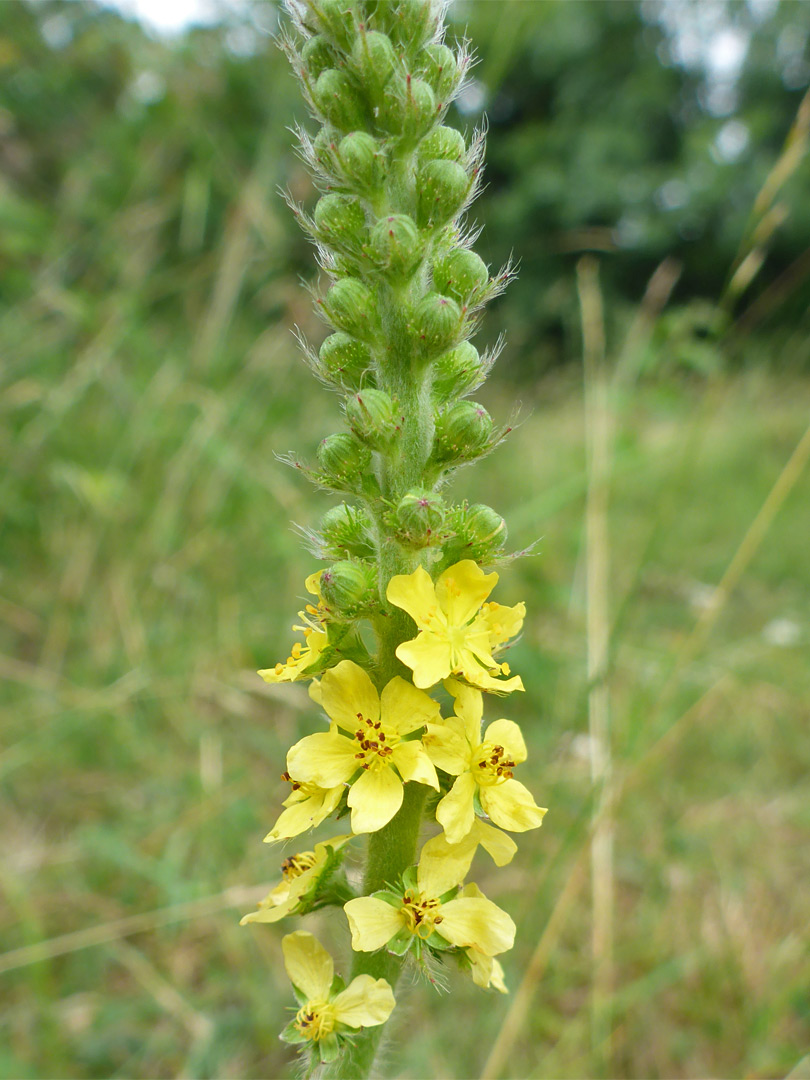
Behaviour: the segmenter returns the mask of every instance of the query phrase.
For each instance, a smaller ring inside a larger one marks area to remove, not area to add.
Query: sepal
[[[396,408],[396,404],[385,391],[370,388],[361,391],[347,398],[345,402],[346,417],[353,434],[364,444],[378,451],[385,450],[401,430],[402,418]]]
[[[333,611],[340,617],[352,619],[371,610],[377,605],[379,598],[377,586],[377,570],[373,564],[357,560],[341,560],[330,567],[321,574],[320,584],[324,602],[328,610]]]
[[[419,301],[414,310],[411,325],[414,335],[418,340],[425,355],[430,356],[443,352],[456,341],[462,329],[462,312],[455,301],[437,292],[430,292]]]
[[[341,140],[337,149],[337,157],[344,176],[365,193],[376,193],[383,183],[385,175],[385,158],[382,150],[374,138],[365,131],[356,131],[347,135]]]
[[[487,366],[475,347],[468,341],[464,341],[451,350],[444,353],[435,360],[433,366],[433,397],[436,404],[443,405],[463,397],[477,388],[485,378],[487,371]]]
[[[447,224],[463,207],[472,189],[472,182],[464,167],[456,161],[439,159],[427,162],[419,172],[418,183],[418,222],[421,227],[435,229]]]
[[[433,280],[435,288],[440,292],[457,300],[460,304],[467,305],[473,304],[482,296],[490,281],[488,268],[481,258],[469,249],[457,248],[437,261],[433,267]]]
[[[448,160],[460,163],[465,159],[467,151],[465,141],[461,132],[452,127],[441,125],[429,132],[420,142],[417,151],[417,157],[420,165],[435,160]]]
[[[318,302],[334,326],[361,341],[371,343],[377,339],[379,328],[379,321],[375,295],[370,288],[356,278],[346,277],[335,282],[323,299]]]
[[[328,510],[322,519],[320,528],[321,548],[326,556],[337,558],[352,556],[363,558],[373,557],[375,549],[372,531],[373,526],[370,518],[363,508],[342,503]]]
[[[451,406],[439,415],[436,422],[435,438],[432,458],[434,462],[441,464],[459,463],[473,460],[487,451],[493,443],[493,422],[487,410],[479,404],[467,401],[461,401]]]
[[[393,514],[394,535],[401,544],[419,549],[440,544],[444,535],[442,528],[445,518],[445,504],[441,496],[435,491],[415,488],[408,492],[400,501]]]
[[[369,256],[379,268],[389,272],[395,278],[407,278],[412,274],[423,258],[424,252],[424,244],[414,221],[407,215],[397,214],[388,216],[378,221],[371,230],[368,248]]]
[[[350,390],[358,389],[363,383],[374,384],[372,355],[368,345],[339,330],[325,339],[319,350],[317,370],[321,378]]]
[[[355,84],[346,72],[330,68],[320,74],[312,90],[312,97],[315,105],[324,118],[340,130],[348,133],[365,127],[368,122],[365,106]]]

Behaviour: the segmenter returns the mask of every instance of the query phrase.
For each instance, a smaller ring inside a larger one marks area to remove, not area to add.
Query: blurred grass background
[[[473,87],[453,121],[467,128],[489,114],[489,185],[475,211],[486,227],[479,250],[496,265],[514,249],[524,264],[519,282],[489,315],[485,336],[507,331],[510,343],[482,399],[496,417],[524,402],[524,421],[493,458],[459,476],[455,492],[491,503],[506,516],[515,548],[542,536],[540,551],[503,574],[498,600],[527,599],[531,616],[513,658],[528,688],[508,706],[528,735],[532,787],[550,815],[505,872],[482,862],[476,880],[517,919],[519,944],[504,960],[512,996],[490,998],[455,977],[450,995],[401,991],[398,1039],[384,1066],[397,1077],[810,1076],[810,784],[810,481],[808,477],[810,174],[802,142],[768,206],[751,209],[782,151],[810,78],[807,10],[799,3],[455,3],[453,28],[467,28],[481,56]],[[336,401],[304,372],[289,332],[296,323],[317,340],[319,329],[297,276],[314,274],[312,255],[275,190],[280,183],[313,198],[285,127],[304,112],[274,41],[275,4],[226,5],[221,22],[168,42],[90,2],[0,4],[0,343],[1,555],[0,594],[0,822],[0,1074],[10,1077],[280,1077],[291,1073],[276,1031],[289,998],[276,931],[238,928],[238,918],[277,876],[280,855],[259,842],[278,811],[284,749],[314,721],[305,690],[266,688],[252,673],[284,654],[310,562],[289,524],[314,525],[328,503],[273,458],[289,448],[308,455],[337,422]],[[594,489],[585,410],[576,264],[585,251],[598,256],[608,340],[603,405],[612,434],[603,555],[607,556],[614,857],[607,865],[616,907],[607,999],[595,1001],[589,842],[595,801],[588,720],[589,544],[584,522]],[[672,297],[630,359],[634,378],[612,378],[649,277],[670,256]],[[307,919],[347,955],[348,936],[330,916]],[[755,251],[750,279],[730,276]]]

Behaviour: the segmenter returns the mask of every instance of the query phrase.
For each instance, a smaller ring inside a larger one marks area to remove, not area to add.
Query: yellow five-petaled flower
[[[334,965],[330,955],[312,934],[302,931],[298,931],[282,938],[282,945],[285,967],[292,983],[304,1000],[287,1032],[283,1036],[289,1041],[318,1043],[323,1058],[324,1044],[335,1043],[336,1037],[346,1028],[354,1030],[364,1027],[380,1025],[388,1019],[396,1003],[389,982],[365,974],[358,976],[344,989],[333,993]]]
[[[429,724],[423,742],[432,761],[439,768],[457,778],[450,791],[438,804],[435,818],[444,827],[449,843],[458,843],[471,830],[475,817],[475,795],[479,799],[481,807],[496,825],[509,831],[522,832],[540,826],[547,809],[537,807],[530,792],[513,777],[513,769],[526,759],[526,748],[520,728],[512,721],[500,719],[490,724],[482,735],[483,696],[480,691],[453,680],[447,680],[445,686],[455,697],[455,716],[441,722]]]
[[[395,815],[403,800],[403,781],[416,781],[438,790],[438,780],[435,769],[419,739],[409,740],[405,738],[439,717],[439,705],[427,695],[399,677],[392,678],[379,695],[367,673],[352,661],[343,661],[324,673],[320,683],[320,701],[327,715],[335,722],[330,730],[305,737],[288,750],[287,770],[300,781],[313,783],[325,789],[347,783],[358,773],[350,789],[347,802],[352,811],[351,826],[354,834],[378,831]]]
[[[416,889],[402,888],[397,906],[377,896],[355,898],[344,905],[352,935],[352,947],[357,951],[374,951],[383,947],[403,931],[427,941],[435,931],[452,946],[471,948],[486,957],[492,957],[511,948],[514,942],[515,925],[509,915],[481,894],[477,887],[468,886],[455,897],[442,901],[442,896],[462,882],[456,873],[450,877],[440,861],[419,862]]]
[[[285,859],[282,865],[282,880],[259,904],[257,910],[242,917],[240,925],[252,923],[273,923],[288,915],[296,912],[303,900],[316,894],[318,886],[334,854],[351,839],[351,835],[342,835],[314,845],[314,851],[300,852]]]
[[[322,571],[318,571],[306,578],[305,585],[308,591],[318,598],[318,606],[307,604],[305,610],[298,613],[304,624],[303,626],[294,625],[292,629],[304,634],[304,643],[295,642],[286,663],[276,663],[273,668],[259,670],[258,674],[269,684],[291,681],[310,677],[314,674],[312,670],[319,660],[328,643],[328,637],[326,629],[326,611],[322,604],[320,585]]]
[[[442,573],[434,584],[422,566],[409,575],[397,575],[390,580],[386,594],[389,602],[406,611],[413,619],[420,631],[416,638],[398,645],[396,656],[413,671],[413,680],[416,687],[427,688],[455,673],[471,684],[485,690],[502,693],[524,689],[518,675],[508,679],[497,678],[509,672],[508,665],[498,663],[491,653],[520,631],[525,613],[523,602],[511,607],[485,602],[498,580],[497,573],[485,574],[473,560],[463,560]]]

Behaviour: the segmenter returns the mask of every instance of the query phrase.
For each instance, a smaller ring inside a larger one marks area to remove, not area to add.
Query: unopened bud
[[[485,504],[475,504],[468,507],[465,514],[465,530],[469,538],[477,545],[484,546],[491,550],[501,549],[508,538],[507,527],[504,518],[493,509]]]
[[[464,305],[477,297],[489,283],[489,274],[487,266],[474,251],[458,248],[442,258],[433,266],[433,284],[441,293],[453,297]]]
[[[341,250],[356,250],[362,245],[367,233],[364,210],[359,200],[351,196],[336,194],[328,194],[321,197],[316,205],[313,217],[319,234],[319,238]]]
[[[415,270],[421,260],[423,252],[423,244],[418,230],[412,219],[406,215],[390,215],[378,221],[371,231],[369,246],[369,253],[380,268],[390,270],[394,276],[407,277]]]
[[[429,354],[435,354],[446,350],[458,336],[461,326],[461,312],[456,302],[438,293],[433,292],[427,294],[416,306],[412,323],[413,331],[421,343],[425,352]]]
[[[378,102],[384,87],[395,71],[397,64],[395,53],[390,40],[384,33],[361,30],[356,39],[352,51],[352,59],[354,67],[371,97]]]
[[[466,154],[466,145],[463,135],[457,129],[446,126],[438,126],[427,134],[420,143],[417,152],[419,160],[423,163],[434,160],[448,160],[460,162]]]
[[[324,377],[348,390],[358,389],[362,383],[369,381],[372,369],[372,357],[368,346],[345,333],[339,332],[328,336],[321,346],[319,353],[320,366]]]
[[[443,102],[447,101],[460,82],[461,74],[458,67],[455,56],[451,49],[442,44],[431,44],[426,47],[420,55],[424,65],[424,77],[431,86],[438,101]]]
[[[347,398],[345,404],[346,417],[353,434],[362,442],[373,449],[382,450],[387,447],[399,430],[399,417],[396,413],[391,397],[384,391],[372,388],[361,391]]]
[[[324,36],[317,34],[306,41],[301,51],[301,58],[313,83],[326,70],[336,67],[338,60],[337,54]]]
[[[462,207],[470,190],[470,180],[464,167],[456,162],[448,160],[434,160],[429,162],[420,170],[418,186],[418,221],[420,226],[433,228],[441,226],[448,222]]]
[[[440,541],[445,514],[445,506],[442,497],[436,492],[425,489],[412,489],[400,501],[395,512],[397,531],[397,537],[401,542],[417,548],[427,547]]]
[[[436,5],[429,0],[400,0],[396,3],[385,3],[378,5],[385,13],[391,33],[406,47],[416,50],[435,33],[437,22]]]
[[[342,49],[349,51],[357,31],[360,14],[358,10],[357,0],[319,0],[311,5],[324,30],[335,42]]]
[[[334,128],[327,124],[317,134],[313,141],[313,149],[315,158],[320,166],[327,172],[334,172],[336,165],[336,149],[340,135]]]
[[[482,377],[482,363],[477,349],[468,341],[464,341],[453,349],[443,354],[436,359],[433,366],[433,391],[434,401],[438,404],[443,404],[460,398],[480,384]]]
[[[337,328],[363,341],[373,341],[376,336],[378,323],[376,302],[374,294],[365,284],[354,278],[348,277],[339,280],[332,286],[321,303],[329,318]]]
[[[321,522],[320,531],[325,547],[334,555],[341,558],[347,555],[361,557],[372,557],[374,553],[374,546],[371,532],[373,523],[363,508],[342,503],[328,510]]]
[[[377,143],[371,135],[363,131],[357,131],[345,136],[341,141],[338,148],[338,158],[345,175],[364,191],[376,191],[384,180],[384,157]]]
[[[440,415],[436,422],[435,439],[433,455],[435,460],[442,462],[459,462],[472,460],[483,452],[487,447],[492,434],[493,422],[487,411],[479,404],[462,400],[453,405]]]
[[[376,579],[376,567],[372,564],[359,561],[341,560],[322,572],[320,579],[321,594],[326,607],[337,614],[347,617],[354,617],[372,607],[378,598]]]
[[[317,452],[317,460],[323,472],[325,482],[338,490],[353,490],[363,472],[368,469],[371,461],[371,451],[351,435],[344,433],[336,433],[326,437],[319,446]]]
[[[378,121],[384,129],[392,134],[413,140],[417,139],[429,129],[436,117],[436,100],[431,88],[423,79],[394,77],[389,82],[385,89]]]
[[[345,72],[329,68],[320,75],[314,87],[313,96],[315,103],[325,118],[341,131],[348,132],[363,128],[366,123],[365,109],[354,84]]]

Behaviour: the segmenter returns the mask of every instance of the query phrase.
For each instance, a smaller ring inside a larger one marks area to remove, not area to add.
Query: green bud
[[[320,586],[323,599],[327,608],[345,617],[355,617],[373,606],[378,598],[375,566],[367,562],[343,560],[334,564],[321,573]]]
[[[437,113],[436,101],[432,89],[425,81],[417,78],[409,78],[393,77],[386,87],[378,118],[378,122],[384,130],[410,140],[418,139],[428,130],[435,120]]]
[[[349,132],[365,127],[367,120],[364,106],[355,85],[345,72],[330,69],[323,72],[318,78],[313,90],[313,96],[315,103],[326,119],[341,131]]]
[[[471,182],[464,167],[456,162],[448,160],[434,160],[429,162],[420,170],[418,192],[418,222],[420,226],[435,228],[445,224],[458,213],[465,201],[469,192]]]
[[[353,490],[363,472],[369,468],[371,460],[371,451],[351,435],[344,433],[336,433],[326,437],[319,445],[316,456],[324,475],[324,480],[331,486],[338,490]]]
[[[317,0],[317,3],[310,3],[325,31],[341,49],[349,51],[356,34],[360,16],[356,0]]]
[[[461,325],[461,312],[456,302],[438,293],[433,292],[427,294],[416,306],[411,326],[427,354],[435,354],[443,351],[452,345],[459,333]]]
[[[466,154],[466,145],[463,135],[455,128],[444,126],[438,126],[427,134],[420,143],[417,152],[420,163],[440,159],[460,162]]]
[[[384,156],[377,143],[371,135],[361,130],[345,136],[341,141],[337,150],[339,160],[345,175],[364,191],[376,191],[383,183],[385,172]]]
[[[322,375],[330,381],[339,384],[349,391],[359,388],[362,382],[368,383],[372,370],[372,357],[368,346],[341,331],[328,336],[320,347],[319,358]]]
[[[324,170],[329,173],[336,172],[336,156],[337,142],[340,137],[338,132],[329,125],[324,125],[313,140],[313,147],[315,159]]]
[[[434,400],[440,405],[461,397],[479,385],[482,377],[482,363],[477,349],[468,341],[464,341],[453,349],[438,357],[433,366],[433,390]]]
[[[364,284],[355,278],[347,277],[339,280],[332,286],[324,299],[320,303],[335,327],[363,341],[375,341],[378,325],[378,315],[374,293]]]
[[[424,77],[431,86],[439,102],[446,102],[460,81],[461,73],[458,68],[455,56],[451,49],[442,44],[431,44],[426,47],[420,56],[424,65]]]
[[[388,0],[383,0],[379,7],[387,26],[394,37],[402,44],[411,49],[417,49],[435,33],[437,22],[437,13],[431,0],[400,0],[396,3],[392,3]]]
[[[421,261],[423,253],[423,244],[418,230],[412,219],[406,215],[390,215],[378,221],[371,231],[369,246],[369,253],[380,268],[390,270],[394,276],[407,277],[414,271]]]
[[[385,34],[374,31],[361,31],[353,44],[352,55],[353,64],[367,91],[377,104],[386,84],[396,70],[397,60],[390,40]]]
[[[441,529],[445,516],[445,506],[442,497],[436,492],[425,489],[412,489],[400,501],[395,511],[395,517],[397,528],[396,537],[402,542],[418,548],[430,546],[441,541]]]
[[[312,81],[316,80],[325,70],[336,67],[338,60],[338,55],[323,35],[315,35],[306,41],[301,51],[301,58]]]
[[[351,555],[362,558],[374,556],[374,545],[372,537],[372,520],[362,508],[341,503],[327,511],[321,522],[320,532],[325,546],[331,552],[340,557]]]
[[[313,215],[320,239],[342,250],[356,250],[361,246],[367,234],[365,214],[360,201],[352,196],[333,194],[326,194],[319,199]]]
[[[437,418],[433,456],[439,462],[459,462],[472,460],[483,452],[487,447],[492,434],[493,422],[487,411],[479,404],[467,401],[461,401],[451,406]]]
[[[399,423],[400,419],[390,396],[382,390],[371,388],[361,391],[347,398],[345,404],[346,417],[353,434],[363,443],[377,450],[384,450],[389,444],[400,429]]]
[[[506,523],[502,516],[493,509],[483,504],[475,504],[468,507],[465,514],[465,533],[476,546],[496,550],[502,548],[506,541],[508,533]]]
[[[488,268],[477,254],[470,250],[459,248],[440,259],[433,267],[433,284],[443,294],[453,297],[462,304],[466,304],[482,292],[489,282]]]

